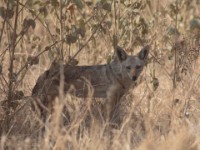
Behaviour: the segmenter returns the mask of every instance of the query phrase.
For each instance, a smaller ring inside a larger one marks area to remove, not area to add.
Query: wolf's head
[[[117,46],[116,51],[117,57],[121,64],[122,68],[122,72],[128,75],[128,76],[131,80],[136,81],[142,71],[144,66],[145,66],[145,62],[147,58],[149,51],[150,47],[148,46],[146,46],[143,48],[141,50],[137,55],[132,56],[127,54],[121,47]]]

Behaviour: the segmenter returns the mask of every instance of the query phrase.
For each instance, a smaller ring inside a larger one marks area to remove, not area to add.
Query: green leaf
[[[39,11],[45,18],[48,14],[48,12],[46,7],[44,6],[40,8],[39,7]]]
[[[56,27],[56,33],[59,34],[60,34],[60,29]]]
[[[81,28],[81,27],[77,29],[76,32],[77,34],[81,35],[82,38],[85,37],[86,30],[84,29],[86,28]]]
[[[42,3],[42,2],[38,0],[34,2],[33,1],[33,5],[41,5]]]
[[[190,22],[190,30],[199,29],[200,29],[200,20],[196,19],[192,19]]]
[[[111,63],[111,62],[113,59],[112,55],[109,55],[107,58],[107,64]]]
[[[91,6],[93,3],[93,1],[91,0],[85,0],[85,3],[89,6]]]
[[[73,0],[74,4],[80,9],[82,9],[84,6],[81,0]]]
[[[106,2],[106,0],[100,0],[100,2],[102,4]],[[99,1],[99,0],[97,1],[98,3]]]
[[[10,11],[8,8],[7,13],[7,17],[6,15],[7,19],[11,19],[14,15],[14,11],[10,9]]]
[[[17,99],[21,99],[25,96],[24,95],[23,91],[16,91],[14,97]]]
[[[66,5],[68,2],[68,0],[63,0],[63,4]]]
[[[111,28],[112,24],[112,22],[110,21],[105,21],[106,26],[109,30]]]
[[[0,15],[4,20],[5,17],[5,12],[6,14],[5,10],[7,10],[3,7],[0,7]]]
[[[166,30],[168,30],[167,34],[168,32],[168,35],[179,35],[179,31],[175,28],[173,27],[170,27]]]
[[[70,57],[69,65],[74,66],[78,65],[79,61],[78,60],[74,58],[72,60]]]
[[[33,5],[34,1],[32,0],[27,0],[26,5],[27,6],[31,8],[34,4]]]
[[[59,6],[59,2],[56,0],[51,0],[51,5],[55,7],[58,7]]]
[[[48,52],[48,56],[51,61],[54,59],[54,54],[52,50],[49,50]]]
[[[79,25],[82,29],[83,28],[85,27],[85,23],[84,19],[80,19],[79,21]]]
[[[80,19],[79,22],[79,28],[77,30],[77,34],[80,34],[82,38],[85,37],[86,30],[85,25],[85,21],[82,19]]]
[[[106,2],[102,4],[104,5],[102,7],[104,10],[111,11],[112,6],[111,5],[110,3]]]

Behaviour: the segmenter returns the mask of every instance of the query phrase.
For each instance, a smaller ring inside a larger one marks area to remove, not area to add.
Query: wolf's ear
[[[138,57],[142,60],[143,60],[147,59],[149,52],[150,46],[148,45],[144,47],[143,47],[139,53],[138,52]]]
[[[122,61],[126,60],[128,55],[127,54],[123,49],[124,48],[122,48],[118,46],[116,48],[116,54],[119,60],[119,61],[123,62]]]

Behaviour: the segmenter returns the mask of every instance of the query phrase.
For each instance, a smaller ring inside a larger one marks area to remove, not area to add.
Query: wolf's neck
[[[121,75],[122,73],[122,67],[121,63],[115,60],[113,61],[109,64],[111,68],[116,75]]]

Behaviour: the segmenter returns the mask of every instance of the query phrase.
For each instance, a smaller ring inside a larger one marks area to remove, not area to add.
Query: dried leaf
[[[3,68],[1,64],[0,65],[0,74],[2,74],[2,72]]]
[[[32,19],[24,19],[23,24],[24,29],[29,29],[27,28],[32,27],[34,30],[36,26],[36,25],[35,21]]]
[[[27,60],[28,64],[31,65],[35,65],[39,63],[39,58],[34,56],[29,56]]]
[[[78,38],[76,34],[70,34],[66,36],[66,42],[67,44],[71,44],[76,42]]]
[[[70,57],[69,65],[75,66],[79,64],[77,63],[79,63],[77,59],[73,58],[72,60]]]
[[[86,32],[85,28],[78,28],[76,31],[77,34],[81,35],[82,38],[85,37],[85,32]]]
[[[11,19],[13,16],[14,15],[14,11],[13,10],[4,8],[5,7],[0,7],[0,16],[4,19]]]
[[[158,78],[154,77],[152,81],[154,91],[156,91],[159,85],[159,81]]]
[[[67,9],[68,10],[69,10],[71,15],[75,14],[74,13],[74,4],[70,4]]]

